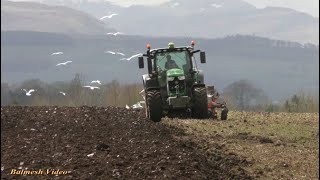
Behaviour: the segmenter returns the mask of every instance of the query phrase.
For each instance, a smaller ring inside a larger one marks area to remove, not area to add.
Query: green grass
[[[319,179],[319,113],[269,113],[239,112],[230,112],[226,121],[216,120],[198,120],[192,119],[186,120],[172,119],[164,119],[164,123],[184,129],[187,134],[194,138],[195,143],[199,142],[198,146],[203,146],[207,149],[213,149],[217,148],[216,144],[224,147],[224,151],[231,152],[252,162],[251,166],[246,168],[247,172],[257,179]]]
[[[319,129],[319,113],[270,113],[236,112],[230,112],[227,121],[207,120],[185,120],[181,121],[177,120],[173,121],[165,121],[165,123],[182,126],[189,132],[200,132],[207,135],[212,135],[217,134],[221,135],[225,137],[230,136],[235,136],[241,133],[247,133],[252,136],[258,136],[267,137],[276,140],[280,140],[284,142],[291,143],[304,143],[316,140],[315,136]]]

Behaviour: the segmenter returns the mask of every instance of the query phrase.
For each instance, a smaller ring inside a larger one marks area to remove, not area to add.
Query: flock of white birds
[[[127,109],[131,109],[129,108],[136,109],[140,109],[144,107],[141,104],[145,103],[145,101],[140,101],[130,107],[127,104],[126,107]],[[118,52],[109,51],[105,51],[104,53],[108,53],[113,55],[117,55],[126,56],[124,53]],[[25,89],[20,89],[26,92],[26,96],[30,96],[33,94],[30,94],[36,91],[35,89],[31,89],[28,91]],[[102,20],[103,20],[107,18],[110,19],[113,17],[119,15],[115,13],[112,14],[107,16],[104,16],[99,19]],[[65,61],[67,62],[62,62],[55,65],[57,66],[66,66],[69,64],[73,62],[74,61]],[[134,58],[143,54],[137,54],[127,58],[122,58],[119,60],[125,60],[129,61]],[[93,86],[87,85],[82,87],[87,88],[91,90],[99,89],[101,88],[97,86]],[[115,36],[120,35],[125,33],[117,32],[113,33],[109,32],[111,33],[107,33],[107,35],[111,35]],[[65,53],[60,51],[59,52],[55,52],[50,55],[52,56],[62,55]],[[101,85],[101,84],[100,80],[94,80],[90,82],[92,83],[90,84],[96,84]],[[66,93],[61,91],[59,93],[64,96],[66,96]],[[143,97],[144,99],[144,96]]]
[[[138,102],[130,107],[131,106],[126,105],[127,110],[128,109],[132,108],[133,109],[140,109],[144,107],[141,104],[145,103],[145,101],[140,101]],[[27,90],[25,89],[20,89],[26,92],[26,96],[31,96],[33,92],[38,91],[34,89]],[[126,56],[125,55],[125,54],[120,52],[106,51],[103,53],[108,53],[114,55]],[[87,85],[82,87],[87,88],[91,90],[100,89],[100,87],[98,86],[93,86]],[[114,16],[116,16],[119,15],[115,13],[110,15],[101,17],[100,20],[103,20],[107,18],[111,19]],[[125,60],[129,61],[134,58],[143,54],[136,54],[132,56],[131,57],[119,59],[121,60]],[[65,61],[67,62],[62,62],[57,64],[56,66],[66,66],[71,63],[73,62],[71,61]],[[61,51],[57,52],[55,52],[50,55],[52,56],[62,55],[65,54]],[[90,84],[96,84],[101,85],[101,81],[99,80],[94,80],[90,82],[92,83]],[[107,35],[111,35],[116,36],[122,34],[124,34],[120,32],[115,32],[117,33],[107,33]],[[59,92],[59,93],[64,96],[66,96],[66,93],[62,91]],[[144,96],[143,97],[144,99]]]

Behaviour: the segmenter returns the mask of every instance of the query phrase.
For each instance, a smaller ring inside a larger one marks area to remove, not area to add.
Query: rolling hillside
[[[109,27],[104,23],[100,21],[92,16],[83,12],[66,7],[62,6],[50,6],[42,4],[30,2],[14,2],[3,0],[5,1],[1,1],[1,31],[26,31],[49,32],[57,33],[74,34],[105,34],[110,31],[115,30]]]
[[[1,46],[2,50],[1,59],[1,68],[2,82],[16,83],[27,79],[36,78],[49,82],[69,80],[73,78],[75,73],[81,73],[87,79],[97,79],[107,82],[116,79],[121,82],[140,82],[142,73],[146,73],[147,69],[138,69],[137,58],[130,61],[119,61],[125,56],[103,53],[106,51],[116,51],[124,53],[128,58],[132,55],[145,52],[145,45],[150,42],[153,48],[162,47],[166,47],[168,42],[172,41],[178,46],[183,46],[187,45],[191,42],[192,38],[164,38],[133,36],[71,36],[48,33],[24,32],[2,32]],[[199,68],[204,70],[206,84],[215,84],[217,88],[221,90],[227,85],[239,79],[248,79],[266,91],[269,96],[274,99],[282,98],[301,90],[305,90],[311,92],[318,92],[319,82],[319,65],[319,47],[311,44],[303,45],[298,43],[274,40],[253,36],[242,36],[238,35],[219,39],[202,39],[198,38],[194,39],[197,43],[196,47],[206,51],[207,57],[207,64],[202,64],[198,63]],[[57,63],[68,61],[70,60],[74,62],[66,67],[56,67]],[[58,51],[63,51],[64,55],[52,56],[51,54]]]
[[[155,6],[134,5],[129,7],[123,7],[115,5],[103,0],[87,1],[81,1],[63,0],[59,1],[53,0],[43,0],[43,2],[53,5],[63,5],[86,12],[98,18],[113,13],[118,13],[119,15],[109,19],[104,20],[105,23],[124,33],[132,35],[159,36],[213,38],[222,37],[236,34],[249,35],[253,35],[276,39],[291,41],[296,41],[302,43],[312,43],[319,44],[319,19],[305,13],[299,12],[293,9],[277,7],[268,7],[260,9],[242,0],[200,0],[196,1],[192,0],[174,0]]]

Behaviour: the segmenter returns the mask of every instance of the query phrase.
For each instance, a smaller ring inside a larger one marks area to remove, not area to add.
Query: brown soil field
[[[154,123],[146,119],[143,111],[136,111],[113,107],[36,107],[6,106],[1,108],[1,179],[200,179],[319,179],[319,136],[318,113],[312,114],[269,114],[230,112],[229,120],[225,121],[209,120],[178,119],[165,118],[159,123]]]

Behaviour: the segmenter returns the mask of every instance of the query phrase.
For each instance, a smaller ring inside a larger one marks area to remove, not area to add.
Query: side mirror
[[[205,52],[200,52],[200,59],[201,63],[206,63],[206,59]]]
[[[139,65],[140,70],[141,69],[144,68],[144,60],[142,56],[138,57]]]

